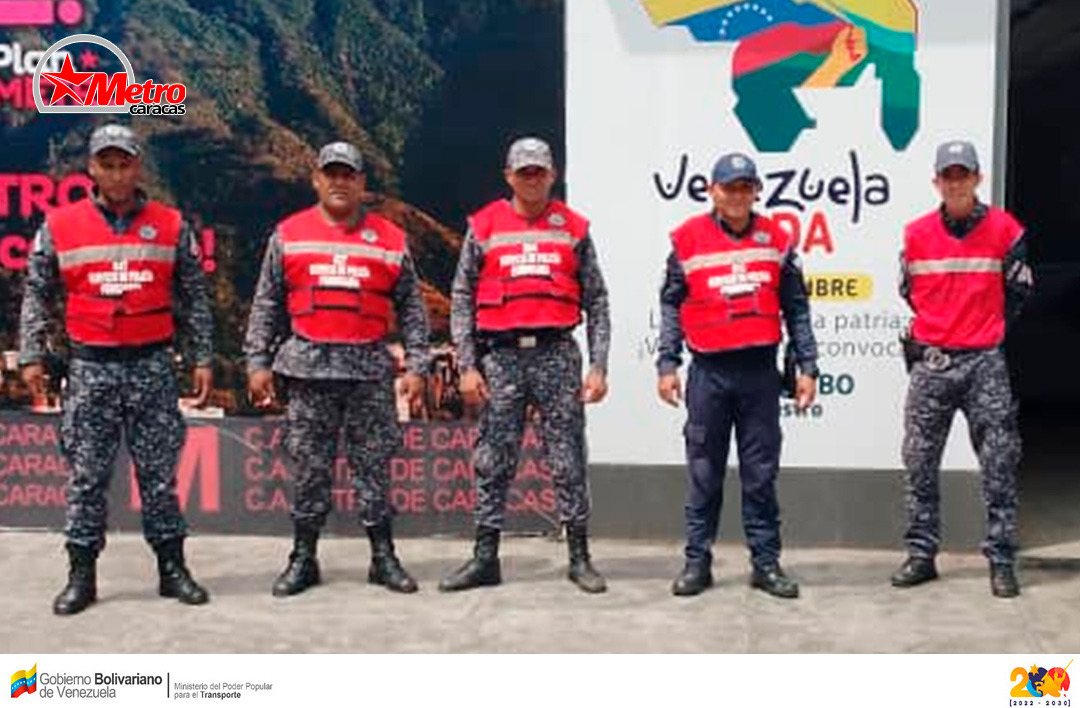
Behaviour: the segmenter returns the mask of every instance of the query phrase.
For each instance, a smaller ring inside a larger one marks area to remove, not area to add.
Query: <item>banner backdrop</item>
[[[593,416],[590,440],[594,457],[606,462],[670,463],[682,460],[681,411],[675,413],[656,399],[654,366],[659,327],[658,296],[671,230],[689,216],[712,208],[706,189],[712,164],[723,152],[742,151],[756,159],[765,184],[757,209],[777,219],[793,235],[808,278],[821,361],[818,402],[803,416],[783,404],[784,466],[875,468],[899,468],[905,379],[898,339],[911,314],[896,292],[903,223],[935,207],[939,200],[931,185],[934,150],[939,142],[961,137],[975,142],[983,159],[983,199],[989,199],[995,138],[997,0],[599,0],[568,3],[567,136],[570,197],[589,216],[606,271],[617,321],[612,359],[610,403]],[[946,453],[945,466],[974,467],[964,425],[958,424]]]
[[[282,420],[269,417],[260,419],[235,417],[214,421],[188,420],[188,436],[177,467],[177,486],[182,510],[195,531],[202,533],[290,533],[289,504],[293,490],[291,471],[281,450]],[[470,458],[476,427],[462,423],[405,424],[402,449],[392,461],[390,501],[397,515],[396,524],[405,535],[458,534],[471,528],[475,492]],[[0,527],[63,527],[68,466],[57,450],[59,421],[56,416],[40,416],[0,412]],[[507,520],[511,532],[556,532],[559,526],[550,469],[539,457],[539,440],[531,427],[525,436],[522,465],[508,495]],[[113,528],[139,530],[140,500],[129,458],[121,454],[110,493],[110,523]],[[327,522],[331,532],[358,534],[356,496],[347,462],[339,456],[332,478],[333,512]]]
[[[406,229],[432,331],[434,364],[423,405],[415,411],[399,399],[399,418],[414,425],[459,421],[469,416],[458,394],[455,355],[448,333],[449,294],[467,214],[508,193],[502,173],[505,152],[512,139],[530,133],[548,140],[563,163],[563,6],[561,0],[469,0],[457,3],[425,3],[414,0],[255,0],[225,3],[178,0],[0,2],[0,351],[4,352],[0,408],[26,409],[31,403],[17,371],[18,324],[25,270],[33,236],[48,210],[84,198],[92,184],[86,173],[87,139],[94,127],[111,120],[132,125],[143,142],[144,187],[151,196],[179,206],[199,234],[203,267],[213,290],[217,376],[213,404],[227,415],[260,415],[248,402],[241,345],[265,243],[276,222],[315,201],[310,176],[318,147],[333,140],[353,141],[364,155],[369,206]],[[102,78],[131,65],[128,83],[184,87],[158,106],[137,105],[119,114],[55,112],[87,109],[79,103],[108,93]],[[56,356],[47,363],[54,394],[63,386],[65,340],[57,325],[51,343]],[[179,362],[183,389],[190,362]],[[390,343],[403,368],[402,347]]]
[[[309,171],[319,145],[343,138],[359,144],[367,163],[372,206],[407,229],[433,328],[436,362],[421,411],[400,405],[399,418],[413,426],[455,424],[470,417],[457,392],[456,356],[448,340],[449,291],[468,213],[507,192],[500,173],[506,147],[515,136],[534,133],[551,141],[570,178],[570,203],[589,216],[611,294],[615,336],[609,401],[588,411],[591,461],[620,464],[681,463],[683,414],[666,408],[656,399],[657,296],[671,228],[707,206],[707,174],[719,152],[743,150],[758,158],[766,183],[759,206],[791,230],[808,273],[822,360],[819,403],[803,417],[784,406],[785,466],[898,468],[904,379],[896,340],[909,315],[895,290],[901,224],[937,203],[930,183],[933,146],[958,135],[977,143],[990,184],[994,126],[997,17],[995,0],[756,0],[470,0],[453,4],[395,0],[205,2],[141,0],[121,4],[73,0],[27,14],[0,2],[0,347],[5,352],[0,407],[23,408],[28,403],[14,367],[21,283],[30,241],[45,212],[86,194],[86,137],[106,116],[40,114],[34,104],[33,73],[50,45],[76,33],[97,33],[129,56],[137,79],[186,85],[185,115],[124,116],[146,141],[146,186],[152,195],[180,206],[201,235],[204,268],[214,287],[218,358],[215,403],[227,414],[251,414],[240,347],[263,246],[275,222],[312,202]],[[115,71],[114,57],[86,43],[67,46],[47,60],[45,70]],[[960,423],[945,457],[947,466],[974,466]],[[62,356],[51,369],[55,389],[63,379]]]
[[[247,399],[241,344],[264,245],[276,222],[315,201],[309,177],[318,147],[333,140],[351,140],[364,154],[371,207],[406,229],[432,328],[433,362],[424,403],[415,410],[399,395],[402,448],[391,465],[392,501],[405,534],[458,533],[472,527],[473,491],[471,457],[476,429],[457,392],[456,355],[448,337],[449,294],[467,214],[508,192],[501,175],[506,148],[515,137],[531,133],[549,141],[563,163],[563,6],[561,0],[472,0],[430,4],[414,0],[252,0],[210,3],[193,0],[21,2],[0,0],[0,348],[3,354],[0,411],[0,526],[63,526],[67,466],[58,448],[58,415],[29,415],[30,401],[16,368],[22,281],[34,232],[50,209],[84,198],[92,184],[85,173],[88,135],[103,122],[131,124],[143,141],[144,186],[151,196],[179,206],[199,233],[204,271],[213,290],[217,386],[212,400],[219,420],[192,419],[178,469],[179,491],[187,515],[197,532],[288,532],[292,479],[280,446],[280,410],[255,411]],[[51,99],[66,86],[58,105],[69,110],[94,92],[92,72],[118,72],[127,61],[136,82],[185,86],[183,99],[164,115],[124,114],[59,114],[39,111],[35,93],[51,108]],[[530,429],[507,513],[511,530],[550,532],[558,526],[549,471],[538,459],[539,441]],[[112,488],[111,523],[126,529],[139,528],[138,498],[127,459],[120,459]],[[332,531],[356,533],[355,500],[346,463],[340,459],[334,474]],[[51,344],[56,355],[47,364],[53,396],[34,407],[54,411],[64,378],[65,339],[57,326]],[[177,361],[183,390],[191,362]],[[80,34],[103,39],[57,46]],[[60,84],[43,77],[34,85],[35,70],[57,75]],[[401,346],[390,343],[403,366]]]

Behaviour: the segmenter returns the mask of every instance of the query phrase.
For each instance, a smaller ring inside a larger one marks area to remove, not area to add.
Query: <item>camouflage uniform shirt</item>
[[[60,276],[58,258],[47,223],[43,223],[36,234],[28,261],[20,325],[20,365],[40,363],[46,358],[48,325],[58,303],[63,302],[63,282]],[[208,290],[200,261],[199,243],[191,226],[184,221],[178,245],[174,281],[174,318],[192,344],[192,355],[197,366],[210,366],[213,361],[213,321]],[[92,197],[114,233],[121,234],[145,205],[148,197],[139,191],[134,211],[120,216],[105,208],[96,193]]]
[[[303,379],[363,380],[373,381],[394,377],[394,360],[383,341],[361,344],[337,344],[311,342],[292,333],[286,308],[286,288],[284,279],[282,239],[276,229],[270,236],[251,310],[244,348],[249,371],[270,368],[284,376]],[[405,365],[408,372],[425,376],[429,367],[428,326],[426,314],[419,290],[419,280],[411,257],[406,253],[401,265],[400,275],[391,294],[405,350]]]
[[[1034,283],[1032,271],[1028,263],[1027,250],[1028,237],[1026,231],[1007,252],[1003,265],[1003,273],[1005,289],[1005,315],[1007,328],[1016,322],[1023,308],[1025,302],[1032,292]],[[949,233],[958,238],[965,238],[988,214],[989,208],[984,203],[977,203],[972,213],[964,219],[957,219],[950,216],[942,205],[938,210]],[[900,252],[901,274],[899,288],[901,296],[910,304],[911,284],[904,253]]]
[[[471,229],[466,235],[452,288],[451,325],[452,338],[457,348],[459,370],[464,371],[478,368],[475,292],[485,256]],[[590,368],[606,373],[608,364],[611,330],[608,294],[592,239],[587,233],[575,247],[578,264],[578,277],[581,288],[581,305],[586,314],[586,321]]]

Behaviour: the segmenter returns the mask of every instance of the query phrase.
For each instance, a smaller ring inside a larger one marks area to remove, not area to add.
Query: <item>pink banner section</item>
[[[54,23],[54,4],[52,0],[6,0],[0,3],[0,25],[12,26],[21,25],[50,25]]]

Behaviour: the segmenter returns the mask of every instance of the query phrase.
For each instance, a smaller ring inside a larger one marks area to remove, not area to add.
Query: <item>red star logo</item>
[[[80,60],[80,66],[89,69],[95,69],[99,66],[100,60],[98,56],[93,52],[89,50],[84,50],[79,54]]]
[[[69,95],[75,104],[83,105],[83,99],[75,92],[74,88],[86,82],[92,76],[92,72],[76,72],[68,55],[65,59],[60,72],[48,73],[44,72],[40,75],[55,85],[49,106],[54,105]]]

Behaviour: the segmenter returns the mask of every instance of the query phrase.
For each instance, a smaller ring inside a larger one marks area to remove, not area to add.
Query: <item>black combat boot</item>
[[[891,577],[891,583],[894,587],[901,588],[912,587],[936,579],[938,575],[935,563],[933,558],[909,556],[902,565]]]
[[[683,570],[673,583],[672,592],[674,596],[695,596],[712,586],[714,581],[711,569],[711,558],[703,560],[687,560]]]
[[[473,557],[455,572],[441,581],[438,589],[445,592],[465,590],[482,586],[493,586],[501,583],[501,571],[498,552],[500,529],[481,525],[476,528],[476,538]]]
[[[1018,582],[1016,578],[1013,565],[1008,563],[993,563],[991,566],[990,581],[992,593],[994,596],[1002,598],[1012,598],[1020,595],[1020,590]]]
[[[588,536],[586,524],[568,524],[566,528],[569,558],[568,578],[586,593],[603,593],[607,589],[605,580],[592,565],[588,548]]]
[[[294,545],[289,557],[289,563],[287,567],[275,581],[272,588],[272,595],[276,597],[286,597],[300,593],[321,582],[320,571],[316,555],[319,530],[310,526],[296,524],[294,528]]]
[[[371,561],[368,577],[368,582],[374,584],[381,585],[393,591],[403,593],[414,593],[419,589],[415,580],[405,571],[396,555],[392,537],[392,529],[391,522],[388,517],[377,525],[366,527],[371,546]]]
[[[96,565],[97,551],[84,546],[68,543],[66,547],[69,558],[69,575],[67,585],[54,600],[53,609],[55,615],[70,615],[80,613],[96,600]]]
[[[182,604],[199,605],[209,602],[209,593],[194,580],[185,564],[183,549],[184,537],[175,537],[154,545],[157,556],[160,581],[159,593],[162,597],[177,598]]]
[[[773,596],[785,599],[793,599],[799,597],[799,586],[795,581],[787,576],[778,564],[774,562],[761,567],[754,566],[750,583],[753,588],[760,589]]]

